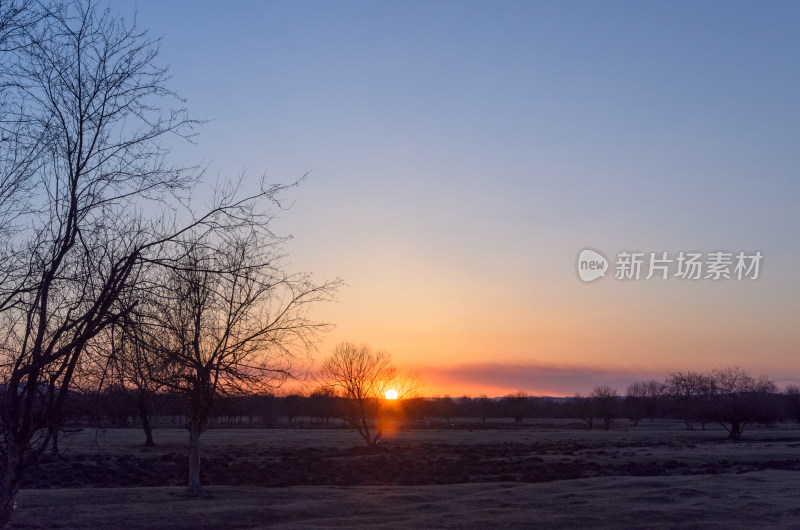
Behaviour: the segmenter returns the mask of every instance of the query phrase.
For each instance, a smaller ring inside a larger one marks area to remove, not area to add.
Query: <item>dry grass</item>
[[[605,528],[635,527],[640,528],[691,527],[701,528],[790,527],[800,525],[800,472],[762,471],[739,475],[648,477],[608,477],[536,484],[498,483],[395,487],[307,487],[271,488],[209,487],[205,498],[186,498],[181,488],[151,488],[28,490],[19,494],[20,509],[14,521],[13,528],[256,528],[270,526],[289,528],[441,528],[532,527],[567,528],[582,527]]]
[[[314,528],[343,527],[395,528],[400,527],[614,527],[800,527],[800,432],[795,426],[748,431],[742,443],[725,442],[723,430],[687,432],[674,423],[654,423],[643,427],[591,432],[558,427],[515,430],[410,431],[395,434],[377,456],[357,450],[358,435],[348,430],[287,429],[283,430],[213,430],[203,435],[205,476],[213,478],[204,498],[187,498],[182,487],[186,432],[180,429],[156,431],[157,449],[144,451],[140,433],[134,430],[82,431],[64,442],[65,460],[47,463],[39,472],[43,488],[57,483],[50,472],[76,476],[75,485],[87,480],[92,487],[22,490],[13,524],[15,528],[256,528],[266,526]],[[114,487],[149,476],[172,487]],[[104,470],[100,480],[81,478],[82,469]],[[288,487],[264,487],[247,484],[270,484],[289,473]],[[129,469],[150,469],[150,475],[138,475]]]

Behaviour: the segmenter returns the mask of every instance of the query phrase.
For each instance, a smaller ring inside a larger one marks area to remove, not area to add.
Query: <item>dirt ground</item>
[[[491,429],[416,430],[395,433],[373,454],[361,448],[356,432],[341,429],[215,429],[203,434],[202,480],[209,485],[203,498],[187,498],[182,487],[186,479],[186,432],[180,429],[160,429],[155,432],[157,448],[144,449],[142,433],[128,429],[76,431],[62,441],[62,456],[48,458],[29,474],[19,496],[13,527],[112,528],[253,528],[276,525],[290,527],[555,527],[737,527],[741,526],[800,527],[800,430],[795,425],[748,430],[741,442],[727,442],[721,429],[685,431],[679,423],[653,422],[642,426],[590,432],[571,425],[533,424],[523,428]]]

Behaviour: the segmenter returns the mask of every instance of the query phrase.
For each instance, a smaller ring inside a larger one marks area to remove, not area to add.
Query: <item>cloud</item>
[[[659,371],[581,366],[566,366],[530,364],[471,363],[441,367],[429,367],[419,370],[431,389],[446,389],[451,394],[480,392],[493,395],[501,395],[520,390],[539,395],[566,396],[573,395],[577,392],[588,393],[597,385],[609,385],[615,388],[622,394],[630,383],[638,380],[655,378],[662,381],[667,374]]]
[[[620,395],[624,395],[628,385],[636,381],[654,379],[664,381],[669,373],[681,369],[659,370],[636,368],[553,365],[529,363],[465,363],[451,366],[429,366],[418,370],[426,384],[422,391],[427,395],[475,395],[483,393],[492,396],[500,396],[521,390],[534,395],[571,396],[576,393],[589,394],[597,385],[608,385],[616,389]],[[791,373],[772,378],[781,390],[788,384],[800,385],[800,379]],[[744,368],[753,375],[770,374],[768,370]]]

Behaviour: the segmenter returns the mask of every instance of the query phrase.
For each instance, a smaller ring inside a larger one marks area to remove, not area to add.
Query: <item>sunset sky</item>
[[[781,385],[800,381],[800,14],[800,2],[683,2],[254,1],[250,2],[114,0],[112,6],[162,38],[161,57],[174,74],[171,86],[186,99],[194,118],[213,120],[199,130],[197,145],[175,145],[173,161],[187,164],[208,163],[210,177],[234,175],[244,170],[255,180],[265,171],[272,181],[290,182],[310,171],[308,179],[288,197],[295,205],[276,222],[277,231],[295,236],[287,246],[288,267],[346,281],[336,303],[314,309],[314,316],[336,324],[315,355],[321,361],[339,341],[365,342],[391,352],[396,363],[423,375],[426,395],[505,394],[518,390],[547,395],[571,395],[608,382],[622,391],[631,380],[737,364],[756,375],[769,374]],[[613,259],[622,252],[760,252],[764,256],[757,280],[615,280]],[[601,251],[612,263],[607,277],[586,284],[577,277],[576,258],[585,246]]]

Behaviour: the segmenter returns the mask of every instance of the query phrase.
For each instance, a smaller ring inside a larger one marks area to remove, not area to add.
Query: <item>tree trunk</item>
[[[188,428],[190,437],[189,440],[189,465],[188,490],[192,493],[198,493],[201,491],[200,476],[200,450],[199,443],[202,430],[200,426],[190,424]]]
[[[612,426],[613,418],[607,416],[603,418],[604,426],[604,430],[608,431],[611,427]]]
[[[145,447],[155,447],[155,445],[152,434],[152,428],[149,421],[149,417],[145,414],[142,418],[142,423],[144,432],[146,436]]]
[[[0,487],[0,503],[2,503],[0,509],[0,527],[5,528],[10,521],[16,507],[16,502],[15,498],[17,493],[18,488],[7,485],[5,479]]]
[[[732,422],[729,432],[728,439],[731,440],[736,440],[736,441],[740,440],[742,428],[740,422]]]
[[[381,427],[377,427],[373,439],[371,443],[371,449],[374,450],[377,448],[378,443],[382,437],[382,429]]]
[[[51,453],[53,457],[60,458],[60,452],[58,443],[59,441],[59,428],[51,428],[51,436],[52,440],[51,444]]]
[[[18,491],[21,478],[21,471],[18,458],[18,454],[13,444],[9,444],[6,448],[7,452],[5,456],[4,469],[4,473],[0,483],[0,528],[5,528],[10,521],[16,507],[16,495]]]
[[[372,441],[372,437],[369,425],[364,414],[362,410],[360,419],[356,420],[354,423],[359,433],[364,440],[367,446],[367,448],[372,449],[374,445]]]
[[[147,410],[146,402],[144,400],[140,400],[138,404],[140,418],[141,420],[143,429],[145,433],[146,437],[145,447],[156,447],[152,436],[152,427],[150,423],[150,419]]]

